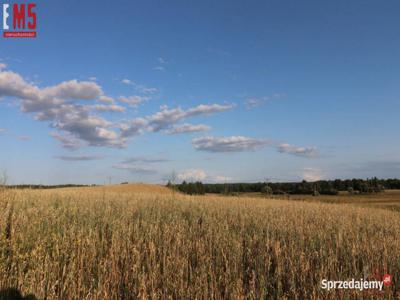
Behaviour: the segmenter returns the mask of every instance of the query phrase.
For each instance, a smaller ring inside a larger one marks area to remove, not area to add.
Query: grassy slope
[[[365,194],[351,195],[346,192],[342,192],[338,195],[333,196],[327,195],[322,195],[315,197],[308,195],[301,195],[279,196],[275,195],[271,198],[278,199],[284,199],[297,201],[314,202],[328,203],[339,204],[351,204],[363,207],[367,207],[382,208],[396,211],[400,211],[400,190],[388,190],[383,193],[373,194]],[[249,197],[256,197],[265,198],[265,196],[261,194],[257,193],[247,193],[240,196]]]

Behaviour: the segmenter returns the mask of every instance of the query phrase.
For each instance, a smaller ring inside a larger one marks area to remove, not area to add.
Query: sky
[[[321,180],[337,178],[400,177],[400,33],[400,1],[153,1],[37,1],[37,38],[0,38],[0,170],[7,172],[10,183],[55,184],[75,183],[90,184],[129,182],[165,183],[175,173],[177,181],[230,182]]]

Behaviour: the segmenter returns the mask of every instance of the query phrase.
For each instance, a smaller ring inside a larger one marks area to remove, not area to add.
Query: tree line
[[[4,185],[9,189],[53,189],[64,188],[79,187],[83,187],[98,186],[94,184],[92,185],[84,185],[74,184],[54,185],[43,185],[39,184],[39,185],[26,184],[23,184],[19,185]]]
[[[346,191],[352,194],[365,194],[382,192],[386,189],[400,189],[400,179],[379,179],[375,177],[370,179],[349,179],[343,180],[339,179],[331,180],[322,180],[314,182],[308,182],[304,180],[300,182],[276,182],[272,183],[268,182],[248,183],[234,183],[214,184],[198,182],[188,182],[184,181],[180,184],[173,184],[169,181],[167,186],[187,194],[203,194],[207,193],[224,194],[249,193],[254,192],[268,194],[292,194],[315,195],[323,194],[326,195],[335,195],[342,191]]]

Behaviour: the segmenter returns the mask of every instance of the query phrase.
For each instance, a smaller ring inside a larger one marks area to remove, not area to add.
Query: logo
[[[322,289],[327,289],[328,291],[332,289],[355,289],[361,291],[373,289],[378,289],[376,290],[383,291],[384,281],[372,280],[365,280],[361,278],[357,280],[353,278],[353,279],[345,281],[339,280],[341,281],[336,281],[324,279],[322,280],[321,285]]]
[[[382,279],[383,282],[385,286],[390,286],[392,283],[392,276],[389,274],[385,274]]]
[[[387,269],[380,269],[376,268],[372,273],[367,266],[364,270],[364,278],[347,280],[331,280],[323,279],[321,282],[321,288],[325,290],[340,289],[348,289],[357,290],[361,292],[365,295],[380,295],[385,293],[384,287],[388,290],[393,283],[393,276],[389,274]]]
[[[1,5],[2,15],[2,21],[3,37],[8,38],[35,38],[37,35],[36,31],[37,27],[36,3],[21,3],[9,4],[5,3]]]

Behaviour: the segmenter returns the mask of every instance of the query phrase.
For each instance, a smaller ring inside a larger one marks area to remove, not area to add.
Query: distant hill
[[[96,189],[96,190],[105,188],[107,191],[122,192],[139,192],[137,193],[143,192],[150,193],[148,192],[157,193],[171,193],[171,189],[168,188],[162,185],[141,183],[122,183],[124,184],[108,185],[77,185],[73,184],[63,185],[8,185],[7,188],[14,189],[43,189],[47,190],[54,189],[72,189],[79,188],[92,189]]]

